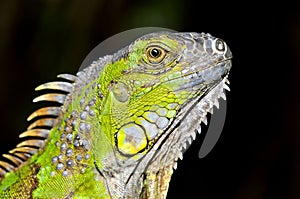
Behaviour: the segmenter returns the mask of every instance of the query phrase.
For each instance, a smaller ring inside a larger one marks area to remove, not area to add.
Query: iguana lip
[[[200,70],[190,72],[183,75],[182,76],[170,79],[167,82],[175,81],[181,78],[185,79],[189,82],[187,82],[181,86],[176,91],[187,89],[188,89],[194,86],[197,91],[196,87],[202,84],[208,85],[209,84],[213,82],[218,82],[228,76],[231,66],[231,62],[229,58],[224,60],[223,60],[213,65],[208,65],[207,67],[203,68]]]
[[[231,61],[232,57],[228,57],[220,61],[218,61],[213,64],[209,64],[200,70],[195,70],[179,76],[177,77],[173,77],[173,78],[162,81],[158,78],[148,83],[143,85],[142,87],[147,88],[145,87],[150,87],[154,85],[157,85],[155,86],[169,82],[175,81],[183,78],[186,79],[195,79],[196,75],[199,77],[199,74],[204,71],[208,69],[210,69],[225,63],[227,62],[226,66],[229,66],[224,74],[221,75],[222,80],[223,78],[223,77],[227,75],[231,67]],[[199,81],[198,79],[198,83],[204,83]],[[194,68],[198,68],[197,66]],[[195,64],[193,65],[198,65],[196,64]],[[184,70],[183,68],[182,72]],[[186,87],[184,88],[189,88],[187,87]]]

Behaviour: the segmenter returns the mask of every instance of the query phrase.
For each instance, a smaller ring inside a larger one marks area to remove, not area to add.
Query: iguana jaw
[[[196,137],[196,134],[201,132],[200,122],[206,123],[206,117],[208,112],[213,113],[213,106],[218,106],[218,99],[221,97],[225,99],[225,89],[228,90],[227,81],[228,73],[216,86],[211,89],[206,96],[193,99],[182,111],[182,114],[188,110],[188,113],[181,115],[164,136],[163,136],[157,144],[161,144],[154,147],[155,152],[154,152],[152,157],[148,158],[151,152],[148,153],[148,157],[143,160],[147,166],[143,174],[138,177],[145,179],[144,180],[144,184],[145,186],[141,194],[142,198],[159,198],[159,196],[164,196],[161,198],[165,198],[167,194],[169,184],[173,170],[177,168],[177,164],[178,158],[182,160],[183,156],[183,153]],[[190,126],[186,123],[195,123],[197,126]],[[164,153],[155,153],[158,151],[164,151]],[[147,159],[150,162],[146,163]]]
[[[169,184],[174,169],[176,169],[178,158],[183,159],[183,153],[195,138],[197,132],[201,132],[200,122],[206,123],[206,119],[207,113],[212,113],[213,106],[218,106],[218,100],[221,96],[225,100],[225,90],[229,90],[227,85],[228,71],[224,77],[220,79],[216,85],[207,90],[205,95],[199,96],[190,100],[180,111],[177,118],[156,143],[141,160],[134,169],[132,166],[132,173],[127,181],[126,190],[131,190],[140,195],[140,198],[154,199],[159,198],[166,198]],[[187,125],[192,123],[195,125]],[[231,62],[227,63],[231,65]]]

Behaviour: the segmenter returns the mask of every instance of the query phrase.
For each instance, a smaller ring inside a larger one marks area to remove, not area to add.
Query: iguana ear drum
[[[127,156],[132,156],[142,151],[147,147],[148,143],[144,128],[141,126],[134,123],[129,123],[123,126],[122,126],[116,135],[116,142],[117,148],[122,155]]]

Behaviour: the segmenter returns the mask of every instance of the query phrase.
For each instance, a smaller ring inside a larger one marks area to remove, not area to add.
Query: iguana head
[[[103,136],[98,136],[99,142],[94,143],[95,163],[110,185],[115,183],[117,187],[124,187],[129,197],[132,191],[147,197],[154,196],[159,192],[166,192],[173,168],[189,140],[195,135],[195,130],[200,128],[200,122],[204,120],[207,112],[211,110],[213,105],[222,94],[226,78],[231,67],[231,53],[225,42],[208,34],[200,33],[169,33],[163,32],[149,34],[137,39],[130,45],[112,56],[111,64],[104,68],[100,75],[99,82],[101,86],[99,90],[103,96],[102,100],[98,102],[99,111],[98,118],[101,131],[95,133],[95,138],[98,134],[105,133],[107,143],[103,144]],[[119,191],[111,190],[112,195],[117,195]]]

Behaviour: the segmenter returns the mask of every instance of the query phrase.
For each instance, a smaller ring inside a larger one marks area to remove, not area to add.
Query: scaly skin
[[[221,40],[204,33],[171,33],[165,32],[145,35],[113,55],[101,58],[75,76],[69,75],[61,75],[60,77],[69,80],[64,82],[53,82],[39,86],[37,90],[48,89],[65,91],[70,94],[64,95],[60,94],[44,95],[33,101],[55,101],[63,104],[60,109],[55,108],[36,111],[28,120],[35,119],[33,123],[20,137],[28,137],[28,141],[21,143],[7,157],[12,163],[0,162],[0,198],[166,198],[169,182],[178,158],[182,158],[182,151],[195,135],[195,130],[200,130],[200,122],[205,121],[206,113],[210,111],[220,96],[224,96],[223,90],[226,86],[225,82],[231,66],[231,52],[225,43]],[[57,118],[49,117],[57,114]]]

